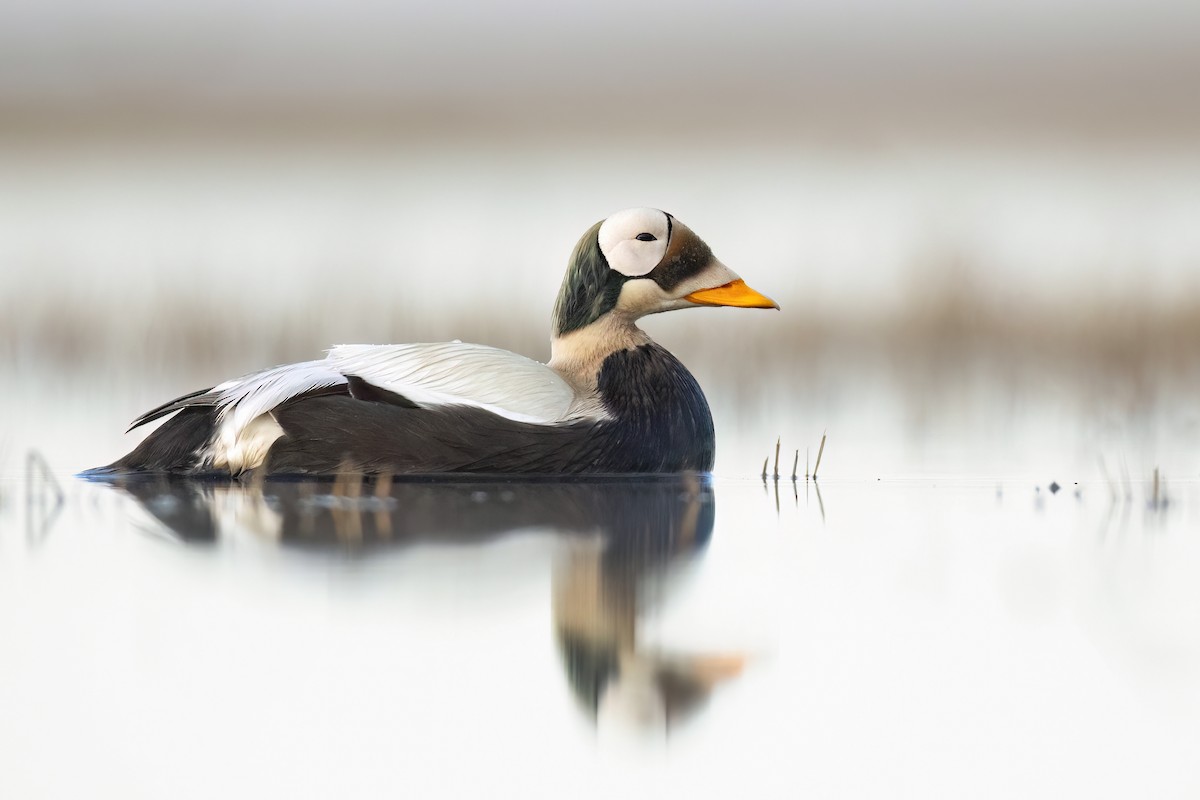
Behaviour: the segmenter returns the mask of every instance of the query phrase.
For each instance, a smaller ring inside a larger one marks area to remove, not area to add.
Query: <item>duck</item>
[[[169,416],[124,457],[92,473],[105,475],[139,473],[222,477],[321,476],[353,471],[368,475],[592,475],[712,471],[715,455],[714,425],[709,405],[696,379],[676,357],[652,339],[636,324],[645,315],[681,309],[720,306],[778,310],[779,304],[756,291],[717,258],[703,240],[671,214],[653,208],[632,208],[614,214],[588,228],[573,249],[552,314],[551,358],[544,364],[516,353],[479,344],[459,342],[334,346],[321,359],[272,367],[177,397],[135,418],[127,432]]]

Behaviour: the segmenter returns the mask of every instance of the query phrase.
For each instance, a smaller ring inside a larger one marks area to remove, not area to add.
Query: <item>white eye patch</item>
[[[610,267],[625,275],[633,277],[645,275],[656,267],[665,254],[669,235],[668,215],[656,209],[646,208],[635,208],[615,213],[604,221],[598,232],[598,244]]]

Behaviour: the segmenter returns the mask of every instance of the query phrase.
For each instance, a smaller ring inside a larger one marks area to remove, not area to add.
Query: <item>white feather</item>
[[[213,467],[228,469],[233,475],[260,466],[265,460],[269,450],[276,440],[284,435],[284,431],[270,414],[263,414],[254,418],[243,428],[235,432],[232,444],[223,438],[211,447],[208,455]]]
[[[548,424],[565,419],[574,398],[575,392],[554,370],[531,359],[508,351],[476,344],[451,342],[378,346],[362,345],[341,345],[330,350],[326,363],[341,375],[354,375],[374,385],[401,395],[421,406],[464,405],[481,408],[516,421]]]
[[[603,222],[598,232],[598,245],[612,269],[631,277],[640,277],[652,271],[661,261],[665,254],[668,243],[670,228],[667,214],[659,210],[650,208],[635,208],[615,213]],[[650,234],[651,238],[648,242],[637,238],[640,234]]]
[[[222,446],[228,451],[233,450],[241,433],[253,420],[292,398],[316,389],[346,383],[345,376],[333,370],[323,361],[312,361],[276,367],[224,384],[218,403],[221,423],[218,435]]]

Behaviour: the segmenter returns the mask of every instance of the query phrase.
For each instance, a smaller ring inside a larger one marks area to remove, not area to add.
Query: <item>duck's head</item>
[[[648,314],[697,306],[731,306],[753,308],[779,308],[777,303],[747,286],[739,276],[715,258],[710,248],[692,230],[668,213],[652,208],[637,208],[620,211],[588,229],[574,249],[555,308],[554,317],[555,335],[561,336],[589,325],[608,314],[617,314],[632,320]]]

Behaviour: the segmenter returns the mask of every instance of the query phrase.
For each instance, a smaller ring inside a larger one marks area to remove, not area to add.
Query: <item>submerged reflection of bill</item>
[[[513,532],[544,528],[563,538],[563,552],[554,565],[551,602],[555,641],[572,692],[588,715],[598,722],[666,730],[701,707],[718,684],[740,673],[745,659],[740,653],[665,652],[639,640],[639,620],[662,595],[646,588],[657,587],[669,567],[701,553],[712,535],[715,512],[714,490],[708,476],[689,474],[667,477],[573,481],[440,480],[420,481],[365,480],[354,474],[331,481],[268,481],[254,485],[160,477],[135,477],[112,481],[112,485],[135,499],[171,536],[191,545],[218,545],[237,531],[249,531],[261,539],[313,553],[367,557],[421,544],[486,542]]]

